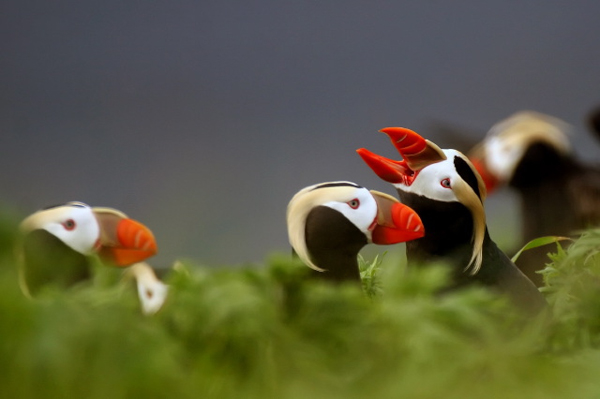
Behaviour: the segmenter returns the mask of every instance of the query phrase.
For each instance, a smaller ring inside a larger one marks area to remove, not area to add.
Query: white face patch
[[[568,135],[571,129],[569,125],[560,119],[532,111],[521,111],[497,123],[490,129],[486,138],[483,143],[484,149],[484,157],[487,169],[498,179],[506,181],[511,179],[518,163],[520,162],[526,151],[533,143],[544,143],[552,147],[559,153],[568,154],[571,150]]]
[[[39,211],[26,218],[21,224],[21,231],[28,232],[39,229],[44,229],[58,238],[69,247],[78,252],[84,254],[90,254],[95,250],[95,246],[100,234],[100,228],[95,216],[91,208],[85,204],[77,203],[78,206],[65,205]]]
[[[482,264],[482,249],[486,230],[485,211],[482,203],[485,198],[485,188],[479,176],[468,159],[458,151],[449,149],[443,151],[447,159],[424,167],[417,175],[410,186],[403,184],[394,184],[396,188],[404,192],[411,193],[442,202],[457,202],[462,204],[470,211],[473,221],[473,231],[472,240],[473,246],[472,257],[465,269],[470,270],[470,274],[477,274]],[[456,157],[460,157],[474,173],[477,180],[479,194],[459,175],[455,161]]]
[[[462,179],[456,170],[454,163],[455,156],[464,157],[460,152],[450,149],[442,150],[448,159],[427,166],[420,171],[410,186],[408,186],[402,183],[394,184],[394,187],[408,193],[412,193],[443,202],[460,202],[452,189],[452,186],[454,182]]]
[[[360,188],[354,188],[343,194],[345,195],[334,201],[329,201],[322,204],[341,213],[361,231],[365,234],[369,242],[371,242],[371,231],[368,229],[372,226],[377,214],[377,203],[368,189],[362,187]]]
[[[489,171],[500,180],[509,180],[513,174],[518,163],[524,155],[525,147],[520,145],[511,145],[511,143],[501,139],[500,137],[490,137],[484,147],[484,154],[486,161],[486,165]]]
[[[378,207],[375,199],[367,189],[346,181],[336,181],[323,183],[306,187],[295,194],[289,203],[286,214],[289,242],[301,260],[310,267],[318,271],[325,271],[311,261],[309,251],[306,245],[305,235],[306,219],[309,213],[317,206],[326,206],[341,213],[361,231],[366,235],[368,242],[372,241],[370,228],[376,218]]]

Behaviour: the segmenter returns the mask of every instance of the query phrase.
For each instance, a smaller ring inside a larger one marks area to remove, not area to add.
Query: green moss
[[[119,282],[119,273],[99,267],[94,281],[71,290],[50,292],[34,301],[24,298],[18,288],[11,245],[1,245],[0,262],[0,378],[0,397],[21,398],[167,398],[432,398],[591,398],[600,396],[595,370],[600,366],[600,255],[600,231],[590,231],[566,250],[559,250],[544,272],[547,284],[546,292],[555,317],[524,322],[507,302],[479,288],[438,295],[447,278],[443,267],[410,269],[378,257],[371,261],[362,260],[363,287],[352,284],[332,285],[307,277],[307,268],[287,255],[273,254],[260,266],[212,269],[183,261],[165,278],[170,286],[169,297],[161,312],[147,318],[141,314],[133,285]],[[7,235],[1,242],[13,243]]]

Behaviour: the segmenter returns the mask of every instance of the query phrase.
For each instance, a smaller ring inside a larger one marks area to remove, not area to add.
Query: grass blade
[[[524,246],[511,258],[512,262],[516,262],[519,257],[523,251],[539,247],[553,243],[557,243],[561,241],[568,240],[572,240],[571,238],[562,236],[542,236],[544,237],[539,237],[530,241]]]

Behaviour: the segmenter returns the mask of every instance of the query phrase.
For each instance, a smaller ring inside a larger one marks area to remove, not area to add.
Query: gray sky
[[[441,121],[484,133],[492,124],[518,110],[531,109],[557,116],[576,126],[575,149],[588,160],[597,159],[600,148],[584,127],[584,116],[600,102],[600,2],[596,1],[336,1],[186,1],[150,2],[105,0],[100,2],[7,0],[0,14],[0,168],[0,201],[26,214],[46,205],[73,200],[118,208],[154,229],[162,253],[152,263],[164,266],[181,256],[212,265],[260,261],[272,250],[288,250],[284,210],[293,193],[307,185],[328,180],[347,180],[392,193],[391,187],[377,178],[353,151],[361,146],[391,157],[396,156],[386,137],[376,130],[386,126],[407,126],[446,147],[450,138],[437,136],[431,121]],[[515,204],[510,199],[488,201],[488,212],[503,215]]]

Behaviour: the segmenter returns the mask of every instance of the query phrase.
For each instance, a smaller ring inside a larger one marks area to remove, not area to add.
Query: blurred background
[[[390,157],[397,157],[386,136],[376,131],[385,126],[407,126],[444,147],[461,148],[482,138],[491,125],[519,110],[528,109],[551,114],[573,124],[575,151],[588,162],[597,161],[600,147],[584,123],[590,110],[600,104],[600,1],[522,1],[518,2],[436,1],[189,1],[151,2],[105,0],[100,2],[6,0],[0,14],[0,204],[23,216],[45,206],[73,200],[117,208],[153,228],[162,253],[151,263],[163,268],[178,258],[190,258],[213,266],[262,261],[270,251],[289,251],[284,212],[290,197],[303,186],[329,180],[348,180],[393,194],[391,186],[379,180],[354,152],[361,146]],[[518,214],[516,199],[507,190],[487,200],[491,234],[503,245],[510,245]]]

